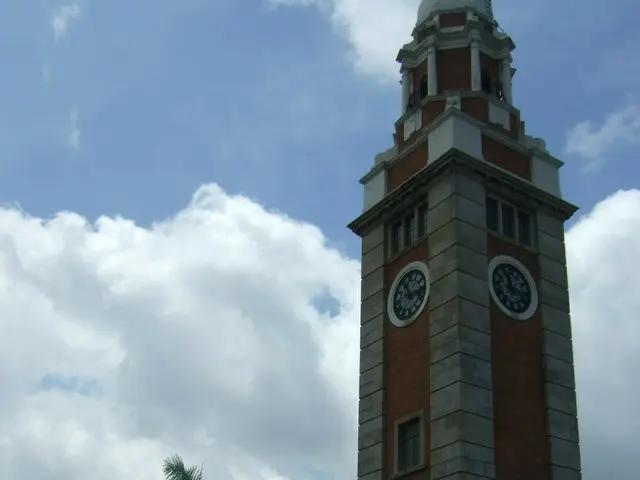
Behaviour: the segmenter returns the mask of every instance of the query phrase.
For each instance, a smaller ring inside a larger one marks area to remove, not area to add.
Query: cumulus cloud
[[[55,41],[58,41],[67,35],[70,22],[80,16],[81,10],[78,4],[74,3],[69,5],[62,6],[55,10],[51,18],[51,27],[53,31]]]
[[[199,189],[189,206],[175,216],[146,229],[122,218],[101,218],[92,225],[74,213],[62,213],[48,221],[29,217],[15,209],[0,210],[0,369],[3,394],[0,398],[0,465],[7,480],[62,479],[159,478],[162,457],[178,450],[189,463],[204,464],[208,477],[224,479],[304,479],[308,468],[336,478],[353,469],[357,386],[359,264],[327,246],[319,229],[267,211],[243,197],[230,197],[213,185]],[[340,308],[329,314],[317,300],[330,295]]]
[[[420,0],[369,0],[365,1],[353,0],[268,0],[272,6],[317,6],[329,13],[334,27],[350,42],[355,68],[360,72],[369,75],[384,83],[389,83],[399,78],[399,67],[394,61],[400,47],[411,40],[410,36],[416,19],[416,13]]]
[[[207,478],[239,480],[353,479],[355,473],[359,330],[359,263],[329,247],[319,228],[268,211],[245,197],[228,195],[215,185],[199,188],[188,205],[174,216],[145,228],[125,218],[103,217],[92,223],[69,211],[48,220],[33,218],[17,208],[0,208],[0,385],[0,465],[5,479],[69,480],[127,478],[158,480],[162,458],[176,451],[184,455],[186,463],[204,465]],[[636,240],[640,235],[640,190],[614,194],[577,223],[567,234],[585,471],[584,480],[640,477],[631,446],[637,445],[640,426],[634,413],[640,392],[636,382],[640,357],[633,340],[639,336],[640,305],[632,287],[640,282],[640,271],[632,266],[640,254]]]
[[[627,145],[640,144],[640,105],[632,103],[622,108],[610,113],[599,127],[590,121],[581,122],[575,125],[568,131],[566,140],[565,149],[567,153],[577,154],[585,158],[587,170],[594,170],[601,166],[606,153],[615,147]]]
[[[416,22],[417,12],[421,0],[266,0],[268,4],[277,7],[304,7],[315,6],[329,14],[333,25],[349,42],[355,68],[358,72],[370,76],[383,84],[391,84],[399,79],[399,66],[395,61],[398,51],[403,45],[411,40],[411,34]],[[527,2],[521,0],[516,2],[498,3],[495,10],[497,18],[511,29],[529,27],[536,23],[547,10],[551,1]]]
[[[640,279],[640,190],[618,192],[601,202],[569,230],[566,237],[570,278],[572,315],[579,390],[578,394],[583,462],[585,470],[584,480],[640,478],[640,469],[636,457],[637,446],[640,441],[640,419],[633,413],[640,401],[640,350],[636,347],[640,334],[640,300],[637,289]]]

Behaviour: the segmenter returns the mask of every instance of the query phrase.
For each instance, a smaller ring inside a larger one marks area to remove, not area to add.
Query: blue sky
[[[49,216],[65,208],[94,218],[103,214],[121,214],[145,223],[178,209],[200,184],[214,181],[231,193],[244,193],[264,204],[321,226],[331,239],[346,243],[352,253],[355,240],[343,227],[361,208],[361,191],[357,181],[371,164],[373,155],[389,145],[400,89],[393,79],[394,57],[366,53],[377,46],[350,43],[359,18],[332,23],[330,8],[273,8],[265,1],[164,1],[156,2],[6,2],[0,9],[3,37],[0,56],[7,73],[0,78],[0,89],[5,92],[0,137],[3,161],[0,188],[4,202],[19,201],[31,214]],[[496,15],[516,42],[514,98],[530,133],[545,138],[553,152],[568,163],[562,172],[566,198],[587,209],[616,189],[633,187],[638,168],[631,142],[603,152],[607,162],[597,172],[583,173],[584,159],[564,152],[568,128],[588,120],[598,129],[609,114],[624,109],[637,98],[638,66],[629,64],[638,33],[632,27],[637,9],[631,1],[617,2],[618,10],[587,8],[583,2],[569,1],[557,5],[517,6],[496,2]],[[73,6],[65,27],[57,37],[51,20],[60,8]],[[410,33],[411,17],[399,29],[407,34],[396,40],[390,34],[388,50],[395,51]],[[70,146],[71,130],[79,129],[79,147]],[[353,56],[365,57],[359,69]]]
[[[120,214],[146,222],[178,209],[201,183],[214,181],[229,191],[246,194],[270,206],[330,228],[334,236],[352,240],[343,227],[361,207],[358,179],[376,150],[389,141],[396,98],[367,79],[355,75],[345,57],[347,42],[333,34],[331,25],[313,10],[274,10],[255,2],[139,2],[132,9],[127,2],[94,3],[83,5],[79,16],[69,21],[68,33],[54,45],[49,12],[39,16],[24,15],[30,35],[15,36],[11,49],[2,54],[4,63],[16,64],[11,75],[2,77],[0,88],[11,93],[5,105],[5,131],[1,134],[5,160],[1,188],[4,201],[18,201],[31,213],[47,216],[68,208],[94,218],[102,214]],[[75,150],[69,143],[73,110],[77,111],[80,146]],[[16,4],[3,17],[8,23],[23,6]],[[51,69],[49,82],[42,81],[41,65]],[[382,114],[388,122],[374,121]],[[333,210],[344,204],[337,216]]]
[[[0,190],[4,201],[19,201],[28,212],[48,216],[62,209],[72,209],[91,217],[117,213],[147,222],[179,208],[198,185],[213,180],[231,192],[244,193],[268,205],[322,226],[332,238],[355,242],[342,226],[359,210],[361,191],[356,179],[367,170],[374,154],[388,146],[397,110],[399,87],[380,70],[367,75],[354,69],[347,28],[332,25],[326,11],[313,8],[272,8],[260,1],[194,1],[78,2],[79,14],[68,19],[66,32],[56,42],[51,17],[63,2],[6,2],[0,10],[4,43],[0,48],[0,58],[7,69],[0,82],[4,97],[2,140],[3,168]],[[637,67],[627,65],[634,45],[633,2],[619,2],[619,10],[587,9],[582,2],[564,2],[553,10],[533,10],[524,19],[507,11],[502,25],[517,42],[514,96],[530,132],[546,139],[553,152],[568,163],[562,174],[567,198],[587,208],[617,188],[634,186],[630,171],[638,172],[632,149],[625,145],[608,153],[607,166],[594,175],[580,174],[581,158],[563,153],[567,129],[579,122],[592,121],[597,129],[608,114],[624,108],[637,94]],[[81,137],[77,150],[68,143],[74,110]],[[388,72],[393,72],[393,57],[388,57]],[[49,81],[44,81],[42,69],[48,70]],[[551,15],[558,19],[542,26]],[[503,4],[495,7],[499,19]]]
[[[99,480],[116,475],[155,478],[145,459],[161,459],[176,447],[196,464],[205,458],[221,479],[305,480],[309,478],[343,479],[354,463],[357,382],[358,240],[345,226],[362,211],[361,176],[370,168],[375,154],[391,146],[393,125],[399,113],[400,95],[395,54],[411,33],[419,0],[109,0],[11,0],[0,3],[0,201],[9,206],[1,211],[0,316],[11,329],[4,352],[12,361],[0,370],[0,379],[15,387],[9,410],[18,423],[0,432],[17,446],[0,460],[7,469],[25,461],[38,467],[31,478],[76,480],[97,464]],[[610,297],[638,276],[628,268],[640,229],[640,61],[638,57],[640,7],[632,0],[617,0],[614,6],[574,0],[534,2],[495,0],[496,18],[516,42],[514,100],[531,135],[544,138],[551,152],[567,163],[562,171],[564,197],[590,215],[567,237],[576,272],[575,311],[584,314],[583,326],[576,329],[576,355],[584,360],[577,376],[586,384],[611,381],[609,399],[583,404],[593,420],[584,427],[587,453],[601,450],[598,437],[640,440],[630,429],[638,423],[612,422],[601,412],[601,401],[614,411],[628,412],[640,391],[623,381],[633,377],[633,347],[621,351],[613,332],[600,326]],[[610,467],[624,480],[640,473],[623,460],[632,458],[623,444],[590,468],[594,480]],[[67,445],[69,430],[93,439],[78,458],[35,441],[44,425],[50,425],[52,444]],[[165,399],[161,370],[175,370],[192,398],[216,398],[215,408],[204,401]],[[228,426],[216,413],[237,420],[249,409],[275,419],[259,431]],[[634,338],[640,306],[630,295],[616,330]],[[620,353],[607,364],[621,373],[613,380],[602,362],[589,359],[604,345]],[[312,439],[318,442],[317,451],[290,465],[291,452]],[[610,270],[600,284],[585,265],[600,257]],[[184,333],[177,341],[181,365],[169,363],[164,342]],[[269,443],[280,423],[297,431],[288,441]],[[309,419],[305,412],[315,402],[327,416]],[[131,427],[120,428],[131,411],[139,412]],[[119,433],[117,443],[95,424]],[[288,396],[280,398],[271,387],[274,381]],[[329,400],[320,393],[333,388],[339,393]],[[302,375],[309,385],[290,390]],[[231,432],[239,437],[224,444],[220,439]],[[37,347],[19,350],[26,337]],[[191,382],[188,372],[197,372],[200,380]],[[55,418],[69,426],[57,431]],[[44,396],[29,396],[40,385]],[[225,377],[233,364],[234,379]]]

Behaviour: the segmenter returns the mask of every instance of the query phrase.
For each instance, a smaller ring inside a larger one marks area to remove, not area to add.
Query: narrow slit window
[[[418,210],[418,237],[421,238],[427,234],[427,218],[428,208],[425,204],[425,206],[421,206]]]
[[[529,247],[532,243],[532,230],[531,219],[530,215],[525,212],[519,211],[518,214],[518,238],[519,242]]]
[[[415,216],[412,214],[405,217],[404,224],[404,246],[406,247],[410,246],[413,242],[415,238]]]
[[[415,418],[399,425],[397,433],[398,435],[398,445],[397,470],[400,472],[420,466],[421,462],[421,454],[420,450],[421,446],[421,431],[419,418]]]
[[[516,232],[515,231],[515,212],[514,208],[506,204],[502,204],[501,212],[502,220],[502,235],[509,238],[515,239]]]
[[[392,225],[390,231],[390,251],[391,255],[395,255],[399,252],[401,248],[402,236],[402,226],[401,222],[397,222]]]
[[[494,86],[495,90],[494,92],[496,96],[500,99],[504,99],[504,93],[503,89],[502,84],[501,82],[496,82]]]
[[[484,92],[489,93],[491,93],[492,87],[492,79],[491,74],[487,71],[483,71],[481,74],[481,88]]]
[[[486,199],[486,220],[487,228],[495,232],[498,232],[499,228],[498,201],[492,198],[488,197]]]
[[[421,98],[427,97],[428,93],[428,76],[426,75],[421,79],[420,92]]]

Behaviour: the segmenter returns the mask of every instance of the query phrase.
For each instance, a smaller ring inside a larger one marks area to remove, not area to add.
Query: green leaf
[[[193,466],[189,468],[185,467],[183,460],[179,455],[175,454],[166,458],[163,463],[163,471],[166,480],[203,480],[203,467],[197,467]]]

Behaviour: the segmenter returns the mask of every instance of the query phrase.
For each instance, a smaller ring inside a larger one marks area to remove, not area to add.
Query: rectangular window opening
[[[418,209],[418,237],[421,238],[427,234],[427,220],[428,208],[425,204]]]
[[[522,245],[530,247],[534,244],[534,224],[533,219],[530,213],[519,209],[509,204],[495,198],[487,196],[485,202],[486,225],[487,229],[517,242]]]
[[[421,419],[417,417],[398,425],[397,436],[398,445],[397,470],[400,472],[420,466],[421,462]]]
[[[513,239],[515,239],[516,234],[515,229],[515,209],[509,205],[503,203],[501,208],[502,224],[502,234],[506,237]]]
[[[484,70],[481,74],[481,90],[487,93],[491,93],[492,85],[492,78],[490,73]]]
[[[391,255],[395,255],[399,252],[401,248],[402,236],[402,222],[397,222],[391,225],[390,234],[390,250]]]
[[[428,93],[428,76],[426,75],[421,79],[420,92],[421,98],[427,97]]]
[[[497,200],[487,196],[486,201],[486,218],[487,228],[497,233],[499,229],[499,223],[498,204]]]
[[[527,246],[531,246],[532,242],[532,231],[531,218],[529,214],[525,212],[519,211],[518,214],[518,239],[520,243]]]
[[[413,214],[405,217],[404,224],[404,247],[411,246],[415,238],[415,218]]]

